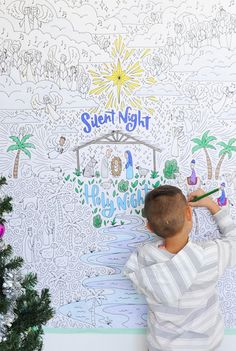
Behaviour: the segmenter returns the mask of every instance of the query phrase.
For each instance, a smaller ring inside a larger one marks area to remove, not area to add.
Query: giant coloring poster
[[[101,328],[142,328],[146,326],[146,307],[144,298],[135,292],[130,282],[122,276],[122,268],[130,254],[141,242],[154,239],[146,230],[142,210],[145,194],[161,184],[175,184],[187,192],[200,186],[208,190],[220,185],[221,190],[214,198],[222,206],[226,206],[235,217],[236,169],[236,8],[234,0],[5,0],[0,0],[0,172],[8,178],[7,193],[14,197],[14,212],[8,219],[6,240],[12,244],[16,253],[24,257],[26,270],[38,272],[39,288],[49,287],[56,312],[48,327]],[[226,327],[236,327],[236,269],[227,270],[219,285],[219,293]],[[215,238],[220,234],[206,211],[195,210],[192,240]]]

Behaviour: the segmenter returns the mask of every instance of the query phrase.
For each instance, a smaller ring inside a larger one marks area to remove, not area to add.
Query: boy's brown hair
[[[175,186],[167,185],[163,185],[149,192],[145,197],[144,212],[145,217],[146,217],[151,228],[154,233],[164,238],[170,237],[182,230],[184,224],[185,218],[185,210],[187,203],[186,199],[181,190]]]

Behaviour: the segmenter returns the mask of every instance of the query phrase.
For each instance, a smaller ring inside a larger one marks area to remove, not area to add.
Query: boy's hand
[[[202,199],[195,202],[192,202],[192,200],[196,197],[198,197],[203,195],[206,193],[201,189],[199,189],[189,194],[188,199],[189,205],[192,207],[204,207],[208,209],[213,215],[217,213],[220,209],[220,207],[208,196]]]

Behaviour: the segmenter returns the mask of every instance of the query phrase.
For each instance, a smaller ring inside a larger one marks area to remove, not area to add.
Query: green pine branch
[[[1,292],[0,294],[0,314],[6,314],[10,306],[11,302],[11,300],[7,299]],[[2,282],[0,279],[0,285],[2,288]]]
[[[11,205],[12,198],[8,196],[6,196],[2,199],[0,199],[0,223],[4,223],[2,222],[6,221],[2,218],[4,213],[10,213],[12,210],[12,203]]]
[[[48,289],[43,289],[39,296],[38,292],[30,287],[30,289],[27,289],[24,294],[19,297],[16,304],[15,313],[17,317],[11,327],[19,333],[23,332],[29,328],[37,326],[38,327],[47,323],[47,321],[53,317],[54,312],[50,305],[50,295]]]
[[[28,273],[25,277],[22,283],[22,287],[26,288],[27,289],[31,289],[35,287],[37,283],[37,275],[32,273]]]
[[[8,328],[7,339],[0,343],[0,351],[42,351],[43,339],[42,340],[43,330],[42,326],[46,324],[48,320],[53,317],[54,312],[50,305],[51,304],[49,290],[47,289],[43,289],[40,294],[32,288],[37,282],[37,276],[31,273],[24,278],[25,292],[17,299],[14,311],[16,318],[11,327]],[[5,306],[5,314],[7,310],[9,306]],[[0,300],[1,302],[1,295]]]
[[[42,327],[36,328],[35,326],[34,328],[30,328],[23,333],[19,334],[15,330],[11,329],[9,331],[9,338],[5,341],[1,343],[0,344],[0,351],[42,351],[43,341],[42,337],[43,333]]]
[[[20,257],[15,257],[11,258],[12,256],[12,248],[10,245],[6,245],[0,252],[0,314],[4,314],[8,312],[7,311],[11,303],[12,302],[8,299],[7,299],[3,292],[4,276],[7,270],[9,272],[17,269],[18,270],[22,267],[23,263],[23,259]]]
[[[22,345],[22,351],[33,351],[37,350],[38,351],[42,350],[43,343],[43,339],[42,338],[43,332],[42,327],[38,328],[39,327],[32,327],[34,328],[29,328],[29,329],[25,334],[23,339],[21,343]]]
[[[12,210],[12,203],[11,205],[12,198],[10,196],[6,196],[2,199],[0,199],[0,222],[2,225],[5,221],[4,217],[3,219],[3,214],[6,213],[10,213]],[[0,177],[0,188],[4,185],[6,185],[7,184],[6,179],[5,177]]]
[[[12,254],[12,247],[9,245],[8,245],[3,249],[2,249],[0,253],[1,253],[0,256],[0,269],[4,264],[5,266],[6,258],[9,258]]]
[[[24,262],[23,258],[19,257],[14,257],[16,258],[13,258],[5,265],[5,269],[9,270],[13,270],[21,268],[23,266],[23,262]]]
[[[15,318],[12,325],[7,330],[4,341],[0,341],[0,351],[41,351],[43,344],[43,330],[42,326],[46,324],[53,316],[54,312],[51,306],[50,295],[48,289],[44,289],[40,292],[36,291],[37,281],[37,274],[30,273],[25,275],[21,282],[22,290],[14,305],[14,314]],[[5,272],[17,272],[23,267],[23,258],[19,257],[13,257],[13,251],[10,245],[3,246],[0,250],[0,315],[3,315],[7,313],[12,303],[12,301],[5,296],[3,287]],[[7,196],[0,200],[0,223],[4,223],[3,213],[8,213],[12,211],[11,197]],[[6,178],[0,176],[0,187],[6,184]],[[0,243],[4,243],[1,239]]]
[[[6,179],[5,177],[0,177],[0,187],[7,184]]]

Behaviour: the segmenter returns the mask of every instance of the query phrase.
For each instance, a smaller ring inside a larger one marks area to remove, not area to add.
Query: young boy
[[[148,326],[147,339],[149,351],[212,351],[217,349],[223,339],[224,327],[219,305],[216,287],[218,280],[222,275],[226,267],[236,265],[236,228],[230,216],[226,210],[222,209],[208,197],[195,202],[190,201],[195,197],[204,194],[203,190],[198,190],[190,194],[187,201],[181,190],[173,186],[164,185],[148,193],[145,199],[144,212],[146,216],[148,229],[158,235],[157,241],[143,244],[136,252],[132,253],[124,269],[124,274],[131,279],[137,290],[145,295],[149,309],[147,322]],[[192,207],[205,207],[211,212],[219,227],[221,234],[221,239],[196,243],[189,241],[189,237],[192,227]]]

